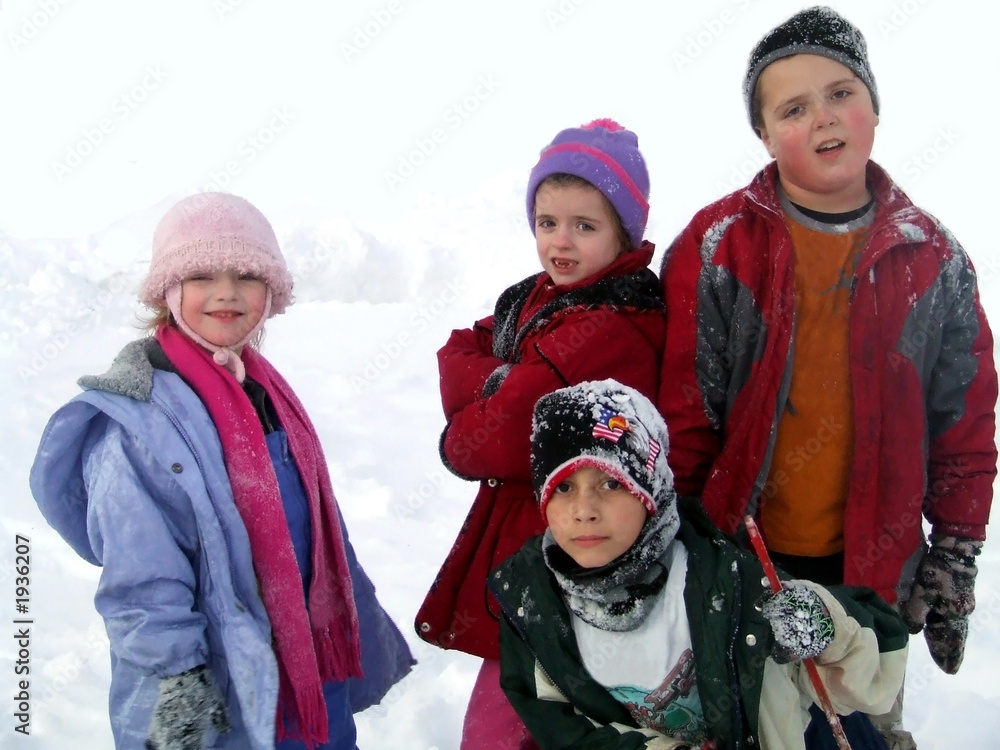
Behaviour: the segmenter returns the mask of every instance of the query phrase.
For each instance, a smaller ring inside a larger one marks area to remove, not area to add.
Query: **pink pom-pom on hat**
[[[610,118],[599,118],[580,126],[584,129],[590,130],[600,126],[609,132],[615,132],[625,130],[624,126]]]
[[[166,292],[170,287],[195,274],[233,269],[258,276],[266,283],[271,293],[270,316],[282,313],[292,302],[293,281],[281,252],[273,228],[261,212],[245,199],[228,193],[210,192],[190,196],[176,203],[160,221],[154,232],[151,265],[140,292],[140,301],[152,310],[166,307]]]

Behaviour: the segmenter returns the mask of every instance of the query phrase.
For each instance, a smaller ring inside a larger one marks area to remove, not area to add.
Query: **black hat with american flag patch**
[[[665,423],[653,404],[639,392],[612,380],[586,382],[561,389],[542,397],[535,405],[531,444],[531,471],[536,497],[544,514],[546,503],[560,483],[577,470],[588,466],[600,469],[619,481],[644,504],[650,514],[655,513],[662,501],[673,496],[673,476],[666,460],[668,441]]]

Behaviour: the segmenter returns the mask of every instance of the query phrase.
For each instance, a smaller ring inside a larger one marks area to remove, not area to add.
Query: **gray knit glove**
[[[981,553],[982,541],[939,535],[931,533],[930,547],[917,570],[909,598],[902,607],[901,613],[911,633],[918,633],[923,629],[930,653],[936,664],[947,674],[956,674],[962,662],[968,631],[968,620],[975,607],[974,584],[978,570],[974,559]]]
[[[146,745],[146,750],[201,750],[204,746],[205,734],[210,722],[219,733],[227,733],[231,728],[223,698],[210,670],[202,665],[175,676],[164,678],[160,681],[160,692],[153,716]]]
[[[781,590],[776,593],[765,595],[762,602],[762,612],[769,621],[776,641],[771,657],[780,665],[818,656],[830,645],[834,636],[834,625],[828,609],[815,591],[800,581],[785,581]]]

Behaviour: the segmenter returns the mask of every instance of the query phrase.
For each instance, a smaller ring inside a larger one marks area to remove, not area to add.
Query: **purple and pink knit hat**
[[[291,304],[293,282],[271,225],[259,210],[243,198],[226,193],[211,192],[192,195],[176,203],[160,221],[154,232],[150,269],[140,291],[140,301],[152,309],[163,309],[167,306],[166,293],[171,287],[196,273],[235,269],[244,273],[252,273],[265,281],[271,293],[270,316],[282,313]]]
[[[611,119],[598,119],[576,128],[562,130],[541,153],[538,161],[529,176],[526,205],[529,224],[534,235],[535,198],[538,187],[549,176],[561,173],[574,175],[589,182],[607,198],[619,216],[634,249],[642,243],[649,212],[648,200],[650,185],[647,167],[639,150],[637,135]]]

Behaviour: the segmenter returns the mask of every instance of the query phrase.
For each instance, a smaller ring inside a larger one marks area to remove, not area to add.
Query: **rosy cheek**
[[[876,123],[871,113],[862,110],[851,114],[848,120],[849,125],[854,131],[860,134],[864,134],[870,131],[873,133],[874,129]]]
[[[782,144],[782,147],[778,153],[782,163],[789,169],[801,169],[807,164],[811,153],[807,139],[803,137],[796,136],[785,139]]]

